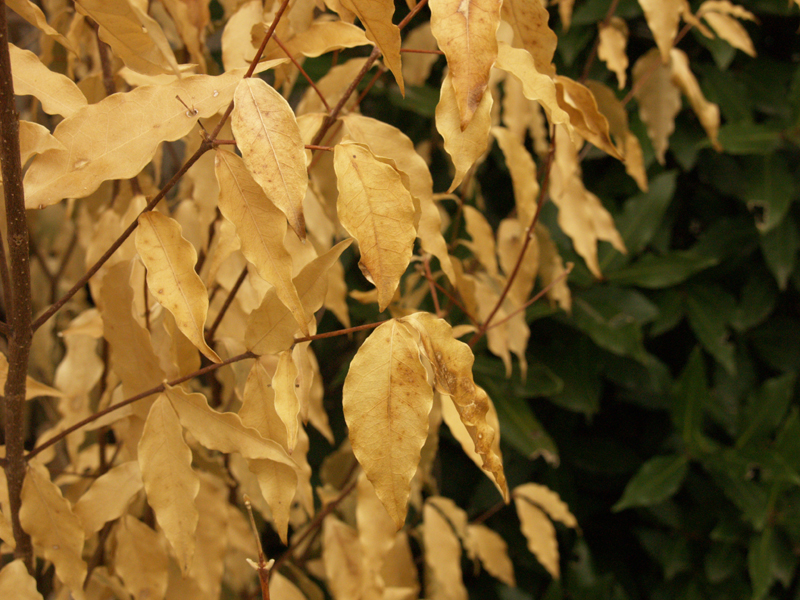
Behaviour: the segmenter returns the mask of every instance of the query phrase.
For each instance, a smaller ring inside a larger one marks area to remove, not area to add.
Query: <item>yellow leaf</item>
[[[426,501],[426,505],[434,507],[443,515],[456,535],[460,540],[470,560],[474,560],[476,557],[472,541],[469,536],[468,527],[468,517],[465,511],[456,504],[452,499],[441,496],[430,496]]]
[[[504,539],[498,534],[484,525],[468,525],[469,534],[473,541],[473,545],[480,560],[486,570],[494,577],[511,587],[516,587],[513,565],[508,555],[508,547]]]
[[[271,386],[277,363],[277,357],[273,355],[260,356],[253,364],[246,379],[242,401],[242,405],[238,413],[244,426],[256,429],[264,438],[274,440],[286,449],[287,428],[276,411],[275,402],[275,389]]]
[[[674,129],[674,120],[681,107],[680,91],[673,82],[670,66],[662,64],[658,51],[654,49],[639,58],[632,69],[633,87],[639,107],[640,118],[645,125],[657,159],[661,164],[665,164],[665,154],[668,147],[668,140]]]
[[[305,311],[292,279],[292,257],[283,245],[286,231],[286,220],[281,212],[272,204],[262,188],[256,183],[242,160],[236,154],[223,150],[217,150],[215,167],[220,189],[219,207],[224,216],[234,224],[242,245],[242,251],[246,258],[255,265],[260,276],[272,285],[279,301],[288,308],[304,334],[308,335],[308,323],[309,314]]]
[[[756,57],[756,51],[749,35],[744,27],[732,17],[725,13],[709,10],[701,15],[718,36],[726,41],[732,46],[740,50],[753,57]]]
[[[549,26],[549,13],[543,0],[504,0],[502,8],[502,16],[513,28],[516,37],[522,45],[532,56],[536,69],[540,73],[551,76],[555,75],[555,67],[553,63],[553,58],[557,44],[557,36]]]
[[[670,54],[670,64],[673,83],[679,87],[687,97],[693,109],[710,140],[713,147],[718,151],[723,151],[717,139],[720,124],[720,114],[719,107],[705,98],[695,77],[690,68],[688,56],[682,51],[678,49],[673,49]]]
[[[463,209],[467,232],[472,239],[471,249],[476,258],[488,273],[493,276],[497,275],[498,271],[495,246],[494,234],[491,227],[486,219],[478,210],[471,206],[465,205]]]
[[[420,589],[419,577],[409,542],[408,535],[405,530],[397,531],[394,537],[394,544],[384,559],[384,564],[381,574],[387,588],[387,600],[396,596],[389,596],[393,589],[403,589],[410,591],[410,597],[400,596],[399,600],[414,600],[418,598]]]
[[[185,581],[192,581],[202,593],[191,593],[186,600],[217,599],[221,597],[222,578],[225,568],[225,556],[228,543],[227,531],[229,508],[229,486],[219,478],[201,472],[201,487],[195,502],[201,517],[198,523],[196,549],[192,566]],[[168,597],[173,598],[171,592]]]
[[[423,538],[425,562],[432,572],[432,597],[443,600],[467,600],[468,594],[463,582],[461,567],[461,544],[450,523],[434,505],[427,501],[423,509]]]
[[[551,519],[558,521],[571,528],[576,528],[578,524],[576,519],[569,510],[568,506],[563,502],[558,494],[547,487],[536,483],[527,483],[516,487],[513,491],[514,498],[523,497],[529,501],[534,503],[547,513]]]
[[[42,110],[49,114],[67,117],[73,114],[80,108],[87,105],[86,98],[74,82],[69,78],[59,73],[54,72],[47,68],[33,52],[21,49],[12,44],[8,44],[13,76],[14,94],[19,95],[31,95],[37,98],[42,104]]]
[[[87,492],[83,494],[73,508],[73,512],[81,521],[87,538],[102,528],[105,523],[118,519],[125,513],[131,500],[138,491],[142,489],[143,483],[138,463],[134,460],[117,465],[95,480]]]
[[[432,0],[429,4],[431,12],[431,30],[447,59],[457,109],[459,130],[464,131],[472,120],[482,103],[482,99],[487,88],[491,69],[498,52],[496,34],[500,19],[501,0]]]
[[[158,22],[129,0],[75,0],[76,7],[79,12],[88,16],[98,24],[100,38],[112,48],[115,54],[121,58],[130,69],[148,75],[154,75],[162,73],[179,73],[179,67],[165,34]]]
[[[297,324],[284,304],[278,299],[276,290],[272,288],[265,296],[260,306],[251,312],[245,335],[245,343],[248,349],[259,355],[277,353],[290,347],[294,340],[294,335],[297,330]],[[312,315],[321,308],[325,300],[327,285],[327,274],[342,253],[353,241],[349,239],[341,242],[311,262],[292,280],[306,314]]]
[[[300,405],[296,390],[297,368],[294,363],[291,350],[285,350],[280,353],[278,363],[272,381],[272,386],[275,395],[274,399],[276,411],[284,424],[287,432],[287,449],[290,455],[293,451],[297,440],[299,424],[298,417],[300,410]]]
[[[363,45],[371,45],[370,41],[363,30],[352,24],[341,21],[325,21],[321,22],[315,22],[307,29],[283,43],[293,56],[317,57],[335,50],[357,47]],[[284,56],[283,49],[279,49],[269,56],[279,58]]]
[[[44,14],[40,8],[30,0],[6,0],[6,5],[29,23],[39,29],[48,36],[56,40],[66,48],[72,52],[77,54],[76,48],[70,41],[49,25]]]
[[[306,596],[288,579],[276,571],[270,574],[269,588],[270,592],[270,597],[282,600],[306,600]]]
[[[430,363],[433,371],[437,391],[452,398],[463,423],[472,437],[476,452],[480,455],[483,461],[482,468],[493,475],[506,500],[508,499],[508,492],[501,459],[494,451],[495,430],[487,421],[487,413],[489,409],[489,400],[485,392],[474,383],[472,373],[474,357],[468,345],[454,338],[452,329],[447,322],[428,313],[416,313],[405,318],[420,334],[420,349]]]
[[[225,453],[238,452],[248,460],[249,468],[258,478],[262,493],[273,513],[277,531],[285,544],[287,537],[289,511],[297,486],[297,466],[288,455],[285,449],[276,442],[262,437],[257,430],[243,425],[239,416],[234,413],[220,413],[210,408],[205,397],[200,394],[189,394],[178,388],[167,388],[166,394],[179,416],[181,423],[203,447]]]
[[[380,161],[367,146],[353,142],[343,142],[335,147],[334,159],[339,195],[337,202],[337,211],[342,225],[358,242],[361,255],[359,265],[363,273],[376,286],[380,311],[385,310],[392,298],[402,276],[410,262],[416,231],[414,225],[415,208],[411,194],[403,184],[399,173],[390,165]]]
[[[271,202],[285,214],[292,228],[300,239],[305,239],[305,225],[302,204],[308,185],[308,178],[305,161],[304,144],[292,109],[280,94],[260,78],[242,79],[236,89],[234,110],[230,120],[235,138],[244,158],[244,162],[255,180],[262,188]]]
[[[396,529],[394,522],[377,496],[373,486],[363,471],[359,476],[357,487],[357,495],[356,518],[358,526],[358,537],[362,552],[364,598],[382,598],[385,586],[380,574],[388,554],[394,545]]]
[[[191,76],[167,85],[139,87],[126,93],[118,93],[79,110],[58,124],[53,135],[64,146],[64,150],[50,150],[35,158],[25,176],[26,208],[43,208],[68,197],[81,198],[92,194],[103,181],[130,178],[139,173],[151,160],[161,142],[180,139],[192,130],[199,118],[209,118],[230,102],[236,85],[242,76],[244,70],[235,70],[216,77],[204,75]],[[189,106],[189,111],[177,100],[176,95]]]
[[[23,560],[21,559],[16,559],[5,565],[0,572],[0,597],[18,600],[43,600],[42,595],[37,591],[36,580],[33,576],[29,574]]]
[[[491,125],[491,110],[493,102],[491,90],[482,95],[481,101],[474,112],[468,126],[462,130],[451,76],[447,74],[443,80],[439,100],[435,112],[436,127],[444,141],[444,147],[453,162],[456,172],[453,180],[449,188],[448,193],[457,188],[469,170],[488,148],[489,132]]]
[[[626,82],[627,70],[629,62],[626,51],[628,36],[628,30],[626,22],[621,18],[613,16],[606,26],[605,22],[599,25],[599,34],[598,57],[605,62],[608,68],[616,74],[619,89],[624,89]]]
[[[543,511],[520,496],[514,496],[517,511],[521,524],[521,530],[528,542],[528,548],[551,575],[555,579],[560,578],[559,554],[554,526]]]
[[[369,58],[354,58],[331,68],[316,84],[321,93],[327,100],[330,106],[335,106],[343,96],[350,84]],[[316,92],[310,86],[304,94],[295,111],[298,116],[311,113],[327,112]],[[355,95],[353,95],[349,102],[355,103]],[[346,103],[347,108],[350,103]]]
[[[575,0],[558,0],[558,7],[559,15],[561,19],[563,26],[564,31],[570,30],[572,14]]]
[[[638,0],[654,38],[663,62],[667,63],[669,59],[669,54],[678,31],[678,26],[685,4],[685,0]]]
[[[500,222],[497,234],[498,238],[497,242],[498,254],[501,266],[506,275],[510,276],[517,264],[525,238],[528,233],[527,225],[523,225],[519,219],[507,218]],[[508,298],[519,307],[527,301],[534,286],[535,280],[539,267],[539,247],[537,239],[533,234],[530,241],[508,294]]]
[[[401,40],[400,31],[397,25],[393,24],[392,19],[395,7],[394,0],[340,0],[344,7],[354,13],[365,27],[368,38],[376,44],[383,54],[384,60],[397,81],[400,91],[404,96],[404,86],[400,54]]]
[[[190,57],[190,61],[197,63],[199,72],[208,72],[204,53],[204,47],[206,40],[206,35],[205,31],[210,21],[210,12],[208,4],[194,0],[163,0],[164,6],[168,11]]]
[[[441,220],[438,210],[433,200],[433,181],[427,163],[417,152],[412,141],[400,129],[376,119],[357,114],[350,114],[342,118],[348,130],[355,141],[367,145],[376,156],[391,159],[395,164],[398,170],[407,175],[409,179],[409,192],[420,201],[421,213],[418,228],[418,236],[423,250],[430,253],[438,258],[442,269],[452,282],[455,278],[446,243],[441,232]]]
[[[183,573],[187,574],[195,551],[195,536],[199,515],[194,503],[200,487],[199,479],[192,469],[192,452],[184,440],[180,422],[168,399],[163,393],[152,405],[138,447],[138,458],[148,502],[151,507],[160,526],[173,549]]]
[[[208,293],[202,281],[194,270],[197,257],[195,249],[181,234],[181,226],[175,220],[156,211],[151,211],[140,216],[135,241],[138,252],[147,270],[147,285],[160,304],[172,313],[181,332],[212,362],[221,362],[219,356],[206,343],[204,337],[204,329],[208,308]]]
[[[168,583],[168,568],[169,562],[163,536],[158,533],[131,515],[125,515],[116,529],[116,547],[114,555],[114,570],[122,578],[126,590],[135,598],[164,598]]]
[[[50,479],[48,471],[36,458],[28,462],[28,467],[23,484],[19,517],[23,529],[30,535],[34,548],[42,554],[45,559],[53,563],[56,575],[71,591],[76,600],[84,600],[83,583],[88,567],[81,557],[84,544],[84,533],[80,521],[71,508],[69,501],[64,498],[61,491]]]
[[[592,93],[587,87],[567,77],[557,76],[556,81],[557,98],[562,109],[569,114],[571,124],[580,136],[617,159],[622,160],[622,156],[614,145],[610,138],[608,119],[598,110],[597,102]]]
[[[544,109],[551,124],[569,124],[569,115],[558,105],[555,84],[551,76],[538,72],[531,54],[524,50],[515,48],[500,42],[497,59],[496,67],[514,76],[522,85],[522,92],[526,98],[539,102]]]
[[[332,516],[328,516],[324,521],[322,529],[323,559],[328,582],[328,587],[335,600],[349,600],[361,597],[360,593],[362,588],[363,572],[361,553],[357,532],[352,528]]]
[[[537,180],[537,174],[535,162],[522,141],[508,129],[501,127],[492,127],[492,133],[505,157],[507,167],[511,176],[518,219],[523,227],[528,227],[533,221],[536,210],[536,202],[540,189]]]
[[[609,241],[621,254],[626,252],[623,240],[614,225],[612,217],[602,204],[599,198],[584,187],[579,166],[577,149],[572,143],[563,127],[556,127],[556,152],[551,174],[550,189],[553,202],[559,207],[558,222],[562,230],[571,237],[576,251],[585,261],[591,272],[598,278],[602,277],[597,256],[597,242],[600,240]]]
[[[428,414],[431,410],[433,395],[425,368],[420,361],[415,332],[405,324],[392,320],[379,326],[362,345],[351,363],[343,388],[343,410],[354,452],[398,530],[402,527],[405,520],[411,480],[418,466],[421,449],[428,434]]]
[[[251,42],[250,33],[253,27],[262,22],[263,4],[260,0],[252,0],[237,4],[235,12],[229,16],[223,30],[221,41],[222,62],[226,72],[236,68],[246,68],[254,56],[255,50]]]
[[[60,398],[66,397],[64,393],[56,389],[41,383],[28,376],[26,378],[26,400],[44,396]],[[8,361],[6,355],[0,352],[0,389],[4,389],[8,373]]]

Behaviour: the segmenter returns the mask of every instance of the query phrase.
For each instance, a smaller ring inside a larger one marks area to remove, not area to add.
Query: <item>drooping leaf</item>
[[[678,31],[681,14],[684,9],[685,0],[638,0],[644,12],[646,20],[655,40],[662,59],[665,64],[668,60],[669,54]]]
[[[300,403],[297,394],[295,382],[298,374],[297,368],[292,359],[292,350],[284,350],[279,355],[278,363],[272,381],[272,388],[274,392],[275,409],[285,426],[287,433],[287,451],[292,453],[297,442],[299,424],[298,417],[300,410]]]
[[[284,245],[286,221],[283,215],[270,201],[261,187],[257,185],[244,163],[238,156],[228,151],[217,150],[215,168],[220,187],[219,207],[223,215],[235,225],[242,247],[242,252],[255,266],[260,276],[272,285],[276,296],[291,313],[304,335],[308,335],[308,314],[304,309],[296,288],[292,280],[292,258]]]
[[[664,165],[669,138],[674,130],[674,119],[681,108],[680,90],[673,83],[670,66],[662,64],[661,58],[657,50],[653,49],[638,59],[632,69],[633,84],[641,118],[647,127],[647,131],[659,162]]]
[[[500,10],[502,2],[498,0],[432,0],[429,5],[431,12],[431,30],[447,59],[458,117],[457,121],[460,130],[464,131],[473,119],[475,114],[480,108],[484,94],[487,88],[491,69],[498,53],[496,33],[500,20]]]
[[[69,40],[48,24],[47,20],[41,8],[30,0],[7,0],[6,5],[29,23],[40,30],[48,36],[56,40],[67,49],[74,53],[78,53],[75,47]]]
[[[335,146],[334,159],[339,194],[337,209],[341,223],[358,242],[361,255],[359,264],[364,274],[377,288],[379,308],[383,312],[392,299],[401,277],[409,264],[416,232],[414,225],[415,208],[410,192],[403,184],[399,173],[390,165],[380,161],[367,146],[353,142],[344,142]]]
[[[393,0],[340,0],[345,8],[353,12],[359,19],[365,27],[368,38],[376,44],[383,54],[384,60],[395,78],[402,94],[404,94],[404,84],[403,80],[400,53],[401,39],[399,27],[391,22],[395,8]]]
[[[71,591],[76,600],[84,600],[83,583],[88,568],[81,556],[84,544],[84,535],[80,520],[73,512],[68,500],[64,498],[61,491],[51,480],[46,467],[34,458],[29,461],[22,489],[19,517],[23,529],[30,535],[34,547],[49,561],[53,563],[57,576]]]
[[[428,417],[433,401],[433,392],[427,381],[426,370],[420,361],[415,332],[404,323],[392,320],[379,326],[362,345],[351,363],[343,388],[343,410],[354,452],[378,495],[399,530],[405,521],[411,480],[419,462],[420,452],[428,433]]]
[[[79,109],[87,105],[86,97],[71,79],[59,73],[54,72],[47,68],[33,52],[21,49],[9,43],[14,90],[16,95],[31,95],[37,98],[42,104],[42,109],[49,114],[69,117]]]
[[[605,62],[608,68],[616,74],[619,89],[623,89],[626,85],[628,61],[626,50],[628,38],[628,30],[626,22],[619,17],[613,16],[607,25],[601,22],[599,29],[598,57]]]
[[[129,514],[124,516],[116,529],[114,563],[115,571],[122,579],[126,590],[135,598],[164,598],[168,583],[168,569],[169,561],[164,536]]]
[[[456,172],[448,192],[452,192],[461,182],[469,170],[487,149],[491,124],[491,109],[493,102],[491,90],[482,95],[480,103],[473,112],[469,124],[462,130],[459,120],[459,115],[455,92],[452,83],[452,77],[448,74],[442,81],[440,97],[436,109],[436,127],[444,140],[444,146],[452,161]]]
[[[472,525],[468,525],[468,530],[478,557],[486,570],[494,577],[511,587],[516,587],[513,564],[508,554],[508,546],[504,539],[497,533],[482,524]]]
[[[99,25],[98,34],[103,41],[111,46],[115,54],[121,58],[130,69],[146,75],[155,75],[163,73],[179,73],[179,67],[166,36],[159,23],[136,5],[126,0],[76,0],[76,7],[78,11],[90,17]]]
[[[322,556],[328,581],[328,587],[335,600],[347,600],[360,597],[363,579],[363,571],[360,545],[357,532],[351,527],[340,521],[333,516],[329,516],[323,521],[322,534],[323,551]]]
[[[195,271],[197,256],[194,246],[182,236],[181,226],[175,220],[156,211],[152,211],[139,216],[139,226],[136,231],[136,247],[147,269],[147,283],[150,290],[162,306],[172,313],[181,332],[212,362],[221,362],[219,356],[205,343],[204,330],[208,308],[208,293],[204,284]]]
[[[555,580],[560,577],[559,554],[555,529],[552,523],[545,513],[537,506],[524,498],[515,494],[514,498],[518,516],[521,523],[521,530],[527,540],[528,549]]]
[[[522,45],[531,55],[538,72],[550,76],[555,75],[555,67],[552,62],[558,40],[556,34],[549,26],[549,13],[543,0],[504,0],[502,7],[502,18],[510,24]]]
[[[670,53],[670,64],[672,80],[685,94],[700,122],[709,137],[711,144],[717,151],[721,151],[722,147],[717,140],[720,124],[720,111],[717,105],[708,101],[703,94],[697,81],[689,66],[688,56],[682,51],[678,49],[672,49]]]
[[[467,233],[472,237],[471,250],[477,259],[490,276],[497,276],[498,270],[494,234],[490,225],[481,212],[469,205],[464,205],[463,211]]]
[[[285,214],[290,225],[300,239],[305,239],[305,222],[302,205],[308,183],[303,140],[293,112],[287,101],[275,90],[260,78],[247,78],[238,84],[234,98],[235,107],[231,117],[231,126],[247,167],[253,178],[262,188],[271,202]]]
[[[81,198],[92,194],[103,181],[130,178],[138,174],[152,159],[160,143],[179,139],[192,130],[199,118],[209,118],[230,102],[236,85],[243,75],[244,70],[234,70],[218,76],[198,75],[187,77],[166,85],[137,87],[129,92],[116,94],[80,109],[57,125],[53,135],[65,149],[50,150],[36,157],[25,176],[26,208],[43,208],[68,197]],[[188,110],[176,97],[189,106]]]
[[[186,574],[191,565],[195,548],[195,536],[199,515],[194,503],[200,488],[200,481],[191,466],[192,452],[184,440],[181,426],[178,417],[166,396],[162,394],[151,407],[138,447],[138,458],[148,502],[166,538],[172,547],[182,572]]]
[[[385,592],[385,584],[381,572],[388,554],[394,545],[396,528],[393,520],[380,500],[366,475],[363,471],[358,479],[357,492],[356,518],[358,527],[358,537],[362,552],[362,560],[364,577],[362,593],[364,597],[382,597]]]
[[[512,494],[516,497],[522,497],[535,504],[545,511],[552,520],[560,522],[569,527],[576,528],[578,525],[576,518],[569,510],[568,506],[563,502],[558,494],[547,487],[536,483],[528,483],[515,487]]]
[[[570,123],[583,138],[615,158],[622,160],[622,156],[614,145],[610,137],[608,120],[598,109],[597,102],[590,89],[578,82],[563,76],[556,76],[556,95],[560,106],[570,117]]]
[[[431,502],[426,502],[423,511],[423,532],[424,553],[426,565],[431,569],[434,589],[433,597],[451,600],[467,600],[468,593],[463,581],[461,566],[461,543],[453,531],[453,527],[440,511]]]
[[[44,396],[59,398],[65,397],[64,392],[37,381],[28,375],[26,378],[26,400]],[[7,358],[4,353],[0,353],[0,389],[4,389],[8,374],[9,367]]]
[[[537,180],[537,174],[535,162],[523,143],[507,128],[499,127],[492,127],[492,134],[503,152],[512,181],[518,220],[523,227],[528,227],[533,222],[533,218],[536,212],[536,201],[540,190]]]
[[[277,532],[285,542],[287,534],[289,511],[297,486],[297,466],[278,443],[264,438],[253,428],[245,427],[236,413],[220,413],[212,409],[203,395],[186,393],[181,388],[168,388],[165,393],[179,417],[182,424],[200,444],[209,449],[225,453],[238,452],[248,460],[250,470],[257,475],[262,493],[272,510]]]
[[[756,21],[755,15],[741,6],[734,5],[727,0],[710,0],[703,3],[698,9],[696,17],[705,19],[708,24],[718,36],[726,41],[732,46],[744,52],[753,58],[757,55],[752,41],[746,30],[735,18]]]
[[[474,357],[468,345],[454,338],[450,325],[428,313],[416,313],[405,318],[420,334],[420,350],[430,362],[434,374],[436,390],[451,397],[465,426],[473,439],[476,451],[483,460],[483,469],[492,473],[506,500],[509,498],[502,462],[492,449],[496,431],[487,423],[486,417],[489,407],[488,397],[482,388],[475,385],[472,374]]]

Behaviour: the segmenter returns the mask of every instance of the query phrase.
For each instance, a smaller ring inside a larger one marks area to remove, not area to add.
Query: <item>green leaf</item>
[[[740,449],[754,438],[759,438],[771,434],[782,420],[793,397],[796,380],[796,373],[788,373],[781,376],[767,380],[758,390],[751,394],[744,415],[744,430],[737,440],[736,447]]]
[[[777,288],[772,278],[762,270],[755,270],[750,276],[741,293],[741,300],[735,311],[731,324],[738,331],[745,331],[756,326],[765,320],[772,312],[777,301]]]
[[[735,307],[735,300],[720,286],[707,284],[690,286],[687,289],[686,306],[689,323],[701,344],[730,374],[735,374],[734,345],[729,341],[728,323],[732,320]]]
[[[630,266],[607,274],[607,281],[625,286],[632,285],[650,289],[655,289],[671,287],[684,281],[693,275],[718,264],[720,260],[713,256],[703,256],[692,250],[685,251],[675,251],[662,256],[647,254]]]
[[[766,263],[777,282],[780,290],[785,290],[788,279],[795,267],[798,249],[800,245],[800,236],[797,229],[797,223],[790,214],[782,222],[760,237],[761,247]]]
[[[601,351],[584,335],[565,335],[560,337],[544,352],[533,351],[535,356],[549,366],[562,382],[562,390],[548,397],[549,401],[565,409],[590,416],[596,413],[600,407],[601,380],[599,376]]]
[[[658,308],[659,314],[655,320],[650,324],[649,337],[656,337],[671,330],[679,324],[685,314],[684,297],[680,292],[674,289],[669,288],[653,294],[653,300]]]
[[[759,154],[766,155],[775,151],[782,143],[780,130],[766,126],[746,121],[723,125],[720,129],[718,139],[725,152],[732,154]]]
[[[775,555],[774,540],[774,530],[770,527],[752,538],[748,550],[748,570],[752,587],[752,600],[759,600],[765,596],[771,586],[773,579],[772,567]]]
[[[775,451],[786,463],[790,467],[800,473],[800,414],[795,406],[789,416],[785,421],[775,441]]]
[[[699,347],[695,347],[690,356],[688,362],[675,387],[673,394],[675,398],[672,411],[672,418],[676,427],[681,434],[686,445],[691,450],[705,450],[709,449],[709,444],[702,434],[704,411],[704,407],[708,400],[709,394],[702,353]]]
[[[770,231],[783,221],[788,211],[794,196],[795,186],[791,171],[783,155],[776,153],[753,159],[757,161],[756,166],[748,172],[749,185],[744,194],[744,198],[750,211],[755,213],[757,227],[763,233]]]
[[[616,512],[635,506],[648,506],[659,503],[674,495],[680,487],[688,471],[688,458],[684,455],[656,456],[646,462],[632,479],[628,482],[621,498],[611,509]]]

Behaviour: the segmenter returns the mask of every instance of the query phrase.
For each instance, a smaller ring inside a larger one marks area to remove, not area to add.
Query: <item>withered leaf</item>
[[[87,101],[85,96],[71,79],[46,67],[34,53],[9,43],[9,48],[13,78],[14,93],[18,95],[31,95],[37,98],[42,104],[42,110],[51,115],[71,116],[79,109],[87,105]]]
[[[347,600],[360,597],[363,578],[363,571],[361,555],[361,549],[356,531],[333,516],[329,516],[323,521],[322,534],[323,549],[322,553],[329,589],[336,600]]]
[[[428,433],[428,417],[433,401],[433,392],[427,381],[426,370],[420,361],[415,331],[405,324],[392,320],[379,326],[366,340],[351,363],[343,388],[343,410],[353,451],[398,530],[402,527],[405,520],[411,480],[419,464],[420,452]]]
[[[162,306],[171,312],[181,332],[212,362],[222,362],[215,351],[209,347],[204,338],[204,330],[208,308],[208,293],[204,284],[195,270],[197,255],[193,245],[181,235],[181,226],[175,220],[156,211],[151,211],[140,216],[135,241],[138,252],[147,270],[147,283],[150,290]]]
[[[665,164],[665,154],[668,147],[668,140],[674,129],[674,120],[681,107],[681,101],[680,92],[673,82],[670,66],[662,63],[659,53],[656,49],[652,49],[637,60],[632,69],[633,85],[636,91],[635,96],[639,106],[639,115],[647,128],[647,132],[653,146],[657,159],[661,164]]]
[[[478,110],[487,87],[491,69],[498,53],[496,33],[500,20],[501,0],[432,0],[429,4],[431,12],[431,30],[447,59],[457,108],[459,129],[465,130]]]
[[[687,0],[638,0],[654,38],[663,62],[666,63],[669,59],[669,54],[678,31],[678,25]]]
[[[135,598],[165,598],[168,582],[168,568],[169,562],[164,537],[131,515],[125,515],[116,528],[116,546],[114,558],[115,572],[121,577],[128,592]]]
[[[497,533],[482,524],[471,525],[468,528],[469,534],[473,541],[473,546],[484,568],[495,578],[512,587],[516,586],[513,564],[508,554],[508,547],[504,539]]]
[[[353,142],[343,142],[334,148],[334,162],[339,192],[337,207],[339,218],[345,228],[358,242],[361,255],[359,265],[364,273],[377,289],[380,311],[385,310],[394,295],[400,280],[410,261],[416,232],[414,225],[415,208],[411,194],[403,184],[399,173],[390,165],[380,161],[367,146]]]
[[[527,540],[529,549],[555,580],[560,577],[559,554],[554,526],[542,510],[522,497],[514,495],[517,512],[521,522],[521,530]]]
[[[87,539],[91,534],[100,530],[105,523],[120,518],[124,513],[134,495],[142,489],[143,483],[138,461],[129,461],[111,468],[108,472],[97,478],[89,489],[73,507],[73,511],[82,523]]]
[[[272,388],[274,392],[275,409],[286,429],[287,435],[287,450],[291,455],[297,442],[299,423],[298,416],[300,412],[300,404],[296,388],[296,382],[298,371],[292,357],[292,349],[280,352],[278,363],[272,381]]]
[[[423,538],[425,562],[432,572],[433,585],[435,589],[433,597],[451,600],[467,600],[468,594],[463,582],[461,567],[461,544],[450,523],[436,507],[427,501],[423,509]]]
[[[504,0],[502,7],[502,16],[513,28],[516,37],[531,55],[538,72],[550,76],[555,75],[555,67],[553,63],[553,58],[558,41],[555,33],[549,26],[549,13],[543,0]]]
[[[260,185],[271,202],[285,214],[290,225],[300,239],[305,239],[305,224],[302,205],[308,183],[303,142],[294,113],[286,100],[262,79],[248,78],[241,81],[237,87],[234,98],[235,106],[231,119],[233,133],[248,169],[256,182]]]
[[[308,318],[292,279],[292,257],[283,245],[286,231],[286,218],[270,201],[260,186],[256,183],[240,157],[226,150],[218,150],[215,162],[216,175],[220,186],[219,207],[224,216],[234,224],[242,245],[242,252],[255,266],[260,276],[272,285],[279,300],[288,308],[304,334],[308,336]]]
[[[43,600],[42,595],[38,592],[36,584],[36,579],[28,573],[25,563],[22,559],[16,559],[5,565],[0,572],[0,595],[4,598],[14,598],[17,600]]]
[[[162,394],[152,405],[138,447],[138,459],[148,501],[165,536],[175,552],[181,570],[185,575],[191,565],[195,547],[195,536],[199,515],[194,503],[200,487],[200,481],[191,466],[192,452],[183,438],[182,428],[176,413],[166,396]]]

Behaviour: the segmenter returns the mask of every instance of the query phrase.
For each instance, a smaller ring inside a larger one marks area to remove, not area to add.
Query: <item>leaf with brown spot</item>
[[[516,37],[522,45],[531,55],[538,72],[552,77],[556,72],[553,59],[558,40],[556,34],[549,26],[549,13],[543,0],[504,0],[501,13],[504,20],[511,24]]]
[[[498,50],[496,35],[500,20],[501,0],[431,0],[429,4],[431,12],[431,30],[446,58],[451,75],[458,115],[459,129],[465,130],[478,110],[488,85],[491,68],[496,59]]]

